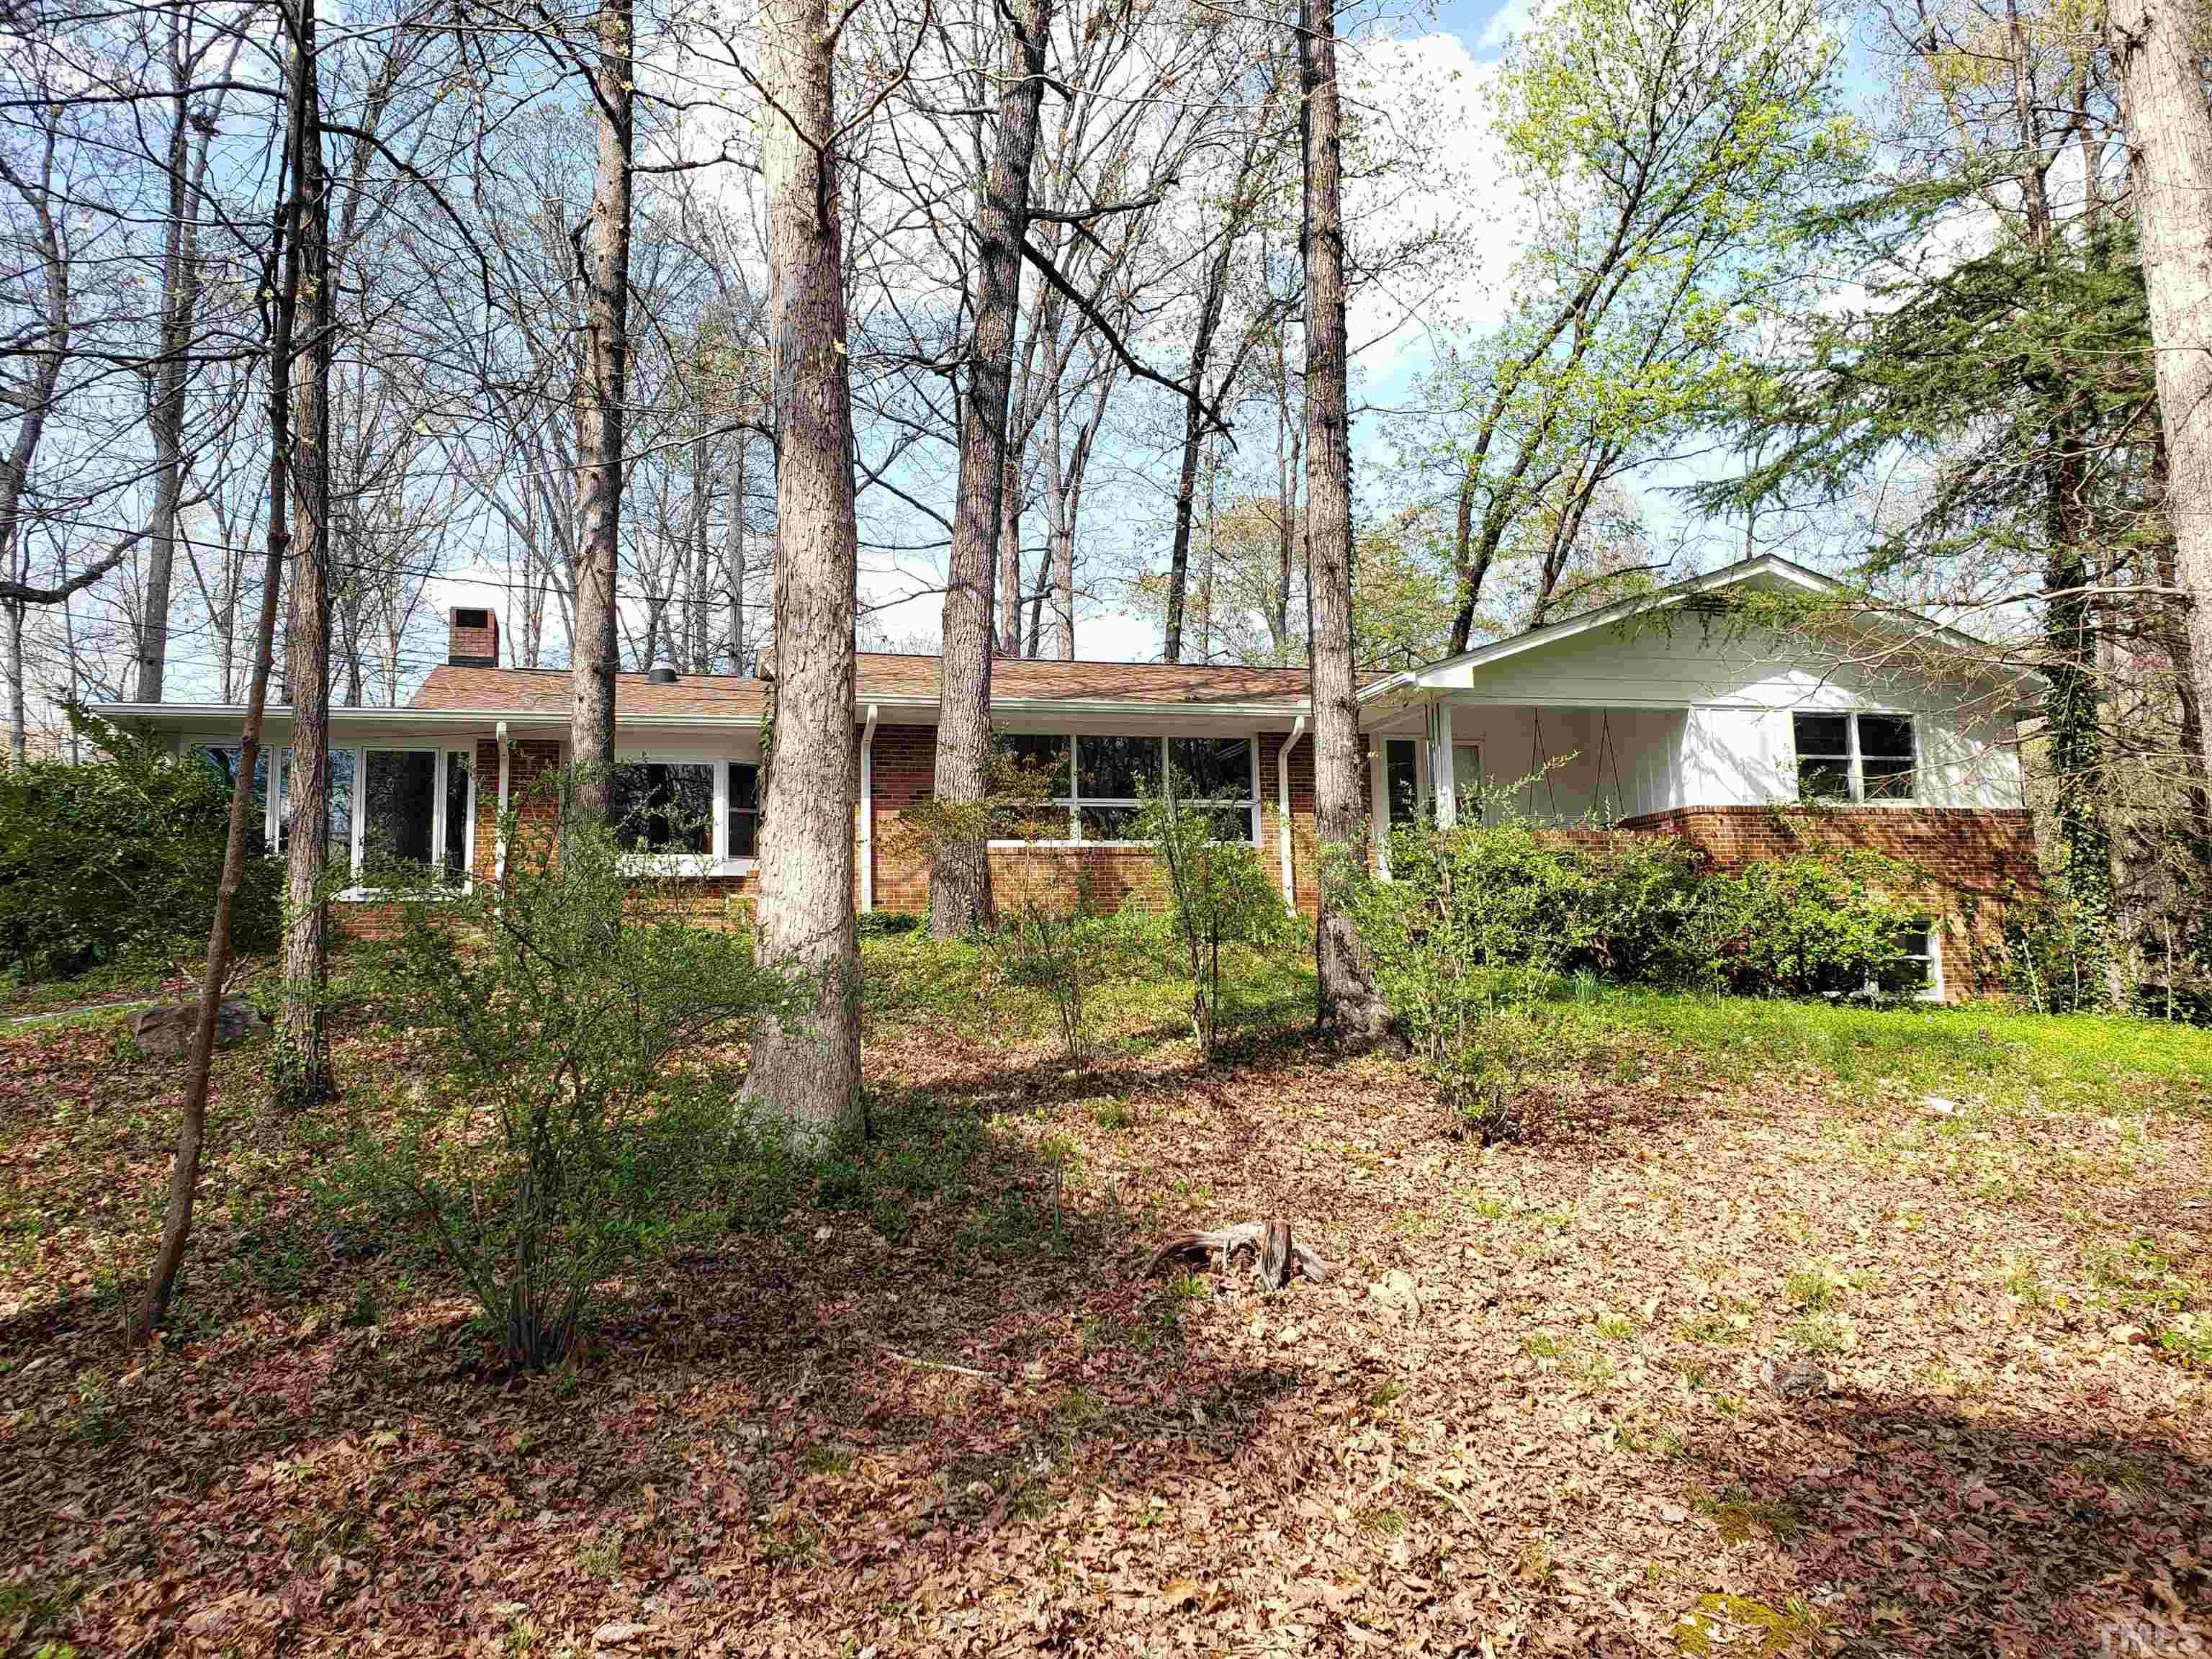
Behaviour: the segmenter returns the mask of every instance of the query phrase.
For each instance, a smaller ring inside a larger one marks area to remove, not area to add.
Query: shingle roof
[[[1306,669],[1000,659],[993,665],[994,702],[1078,701],[1192,706],[1279,703],[1289,710],[1303,705],[1307,691]],[[411,708],[530,714],[565,714],[570,703],[568,671],[435,666],[410,701]],[[745,676],[685,674],[670,684],[627,672],[617,677],[617,707],[623,716],[640,719],[758,715],[765,683]],[[858,659],[857,701],[938,698],[941,691],[941,660],[935,656],[862,653]]]

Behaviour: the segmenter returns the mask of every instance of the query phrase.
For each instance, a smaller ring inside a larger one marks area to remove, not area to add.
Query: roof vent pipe
[[[678,674],[673,667],[666,665],[655,665],[647,671],[646,677],[649,683],[656,684],[672,684],[678,683]]]

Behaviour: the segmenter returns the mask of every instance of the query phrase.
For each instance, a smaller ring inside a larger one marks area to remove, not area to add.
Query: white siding
[[[1916,805],[2009,808],[2023,802],[2010,720],[1993,687],[1844,665],[1827,670],[1802,661],[1809,647],[1774,636],[1750,639],[1680,614],[1670,627],[1605,628],[1470,670],[1466,690],[1451,692],[1455,741],[1481,743],[1490,813],[1523,811],[1530,799],[1520,784],[1543,757],[1573,757],[1534,790],[1535,815],[1559,822],[1597,815],[1601,806],[1621,817],[1681,806],[1780,804],[1796,798],[1793,712],[1858,710],[1911,714],[1921,755]]]

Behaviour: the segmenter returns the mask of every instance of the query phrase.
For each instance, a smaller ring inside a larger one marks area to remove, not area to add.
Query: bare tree
[[[633,0],[599,0],[597,58],[587,80],[596,112],[597,173],[589,223],[576,232],[574,257],[584,280],[586,325],[585,367],[576,400],[579,551],[572,642],[570,754],[577,778],[574,810],[585,823],[605,823],[610,817],[616,703],[617,600],[623,480],[623,450],[629,349],[629,319],[635,59]]]
[[[961,434],[960,470],[942,623],[942,684],[933,787],[940,801],[973,804],[983,797],[991,744],[990,709],[994,593],[1007,459],[1007,414],[1030,186],[1050,27],[1049,0],[1027,0],[1012,30],[988,185],[976,209],[978,286]],[[947,939],[990,923],[994,916],[988,849],[980,834],[973,837],[939,837],[933,846],[929,922],[933,936]]]
[[[267,544],[253,666],[243,724],[238,787],[233,793],[222,871],[218,885],[171,1172],[162,1237],[145,1292],[130,1328],[132,1346],[143,1346],[166,1316],[190,1238],[219,1008],[229,963],[234,908],[246,860],[248,823],[254,792],[247,785],[258,762],[271,667],[281,575],[288,543],[286,507],[295,310],[303,277],[297,228],[311,208],[303,183],[303,151],[309,125],[299,85],[291,88],[280,207],[263,285],[270,297],[268,391],[270,438]]]
[[[746,1090],[803,1134],[820,1142],[847,1116],[859,1089],[860,964],[855,933],[852,816],[857,796],[854,634],[858,547],[852,466],[853,439],[835,109],[836,35],[828,0],[770,0],[765,9],[761,122],[770,222],[770,312],[778,452],[773,722],[758,876],[757,947],[763,962],[805,979],[810,1006],[791,1022],[766,1022],[754,1033]]]
[[[2212,707],[2212,356],[2205,334],[2212,310],[2212,118],[2203,71],[2209,40],[2202,9],[2175,0],[2112,0],[2108,15],[2116,64],[2120,74],[2166,456],[2165,502],[2175,544],[2174,570],[2188,596],[2186,647],[2185,710]],[[2212,738],[2200,713],[2192,718],[2206,769],[2212,770]]]
[[[325,1024],[327,898],[322,885],[328,853],[330,648],[331,611],[329,438],[333,307],[327,181],[323,161],[315,0],[295,0],[291,20],[290,97],[301,136],[294,148],[299,208],[294,216],[292,254],[302,274],[295,326],[304,324],[306,337],[293,354],[289,424],[294,452],[287,471],[296,532],[287,634],[287,669],[293,715],[288,799],[289,821],[283,979],[283,997],[270,1075],[277,1098],[297,1108],[320,1101],[334,1091]]]
[[[1351,917],[1340,908],[1334,890],[1343,865],[1364,857],[1364,830],[1352,625],[1352,550],[1344,235],[1341,211],[1340,112],[1333,15],[1324,0],[1301,0],[1299,34],[1304,210],[1304,252],[1307,347],[1305,447],[1308,547],[1312,618],[1310,667],[1316,782],[1316,835],[1324,866],[1316,918],[1317,1025],[1329,1041],[1354,1047],[1370,1042],[1387,1028],[1388,1013],[1374,990]]]

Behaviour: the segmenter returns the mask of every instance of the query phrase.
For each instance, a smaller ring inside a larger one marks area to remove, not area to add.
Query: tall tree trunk
[[[695,516],[693,556],[687,609],[687,635],[690,671],[702,675],[713,671],[713,649],[709,621],[710,551],[710,450],[708,438],[702,434],[694,441],[692,483]]]
[[[26,606],[21,601],[10,601],[6,605],[9,647],[8,684],[9,716],[9,753],[12,763],[20,766],[27,759],[27,735],[23,640]]]
[[[635,52],[633,0],[599,0],[598,55],[592,78],[598,140],[595,188],[589,221],[575,239],[574,254],[584,291],[586,338],[576,411],[579,550],[572,641],[570,757],[576,780],[572,809],[580,823],[605,825],[610,818],[618,659],[616,602],[627,395],[629,274],[631,228]]]
[[[857,753],[854,696],[857,537],[851,462],[852,424],[835,135],[835,38],[830,0],[769,0],[764,14],[763,156],[769,211],[770,319],[779,456],[773,617],[773,718],[759,861],[757,949],[763,963],[809,981],[811,1006],[793,1021],[765,1020],[753,1034],[746,1090],[812,1143],[823,1144],[854,1107],[859,1086],[859,972],[854,901]]]
[[[295,249],[303,277],[294,325],[305,331],[295,353],[290,420],[294,454],[288,469],[295,534],[287,635],[287,669],[294,718],[288,792],[290,804],[282,1008],[270,1065],[272,1095],[295,1109],[325,1099],[334,1091],[325,1023],[327,896],[322,885],[328,857],[330,646],[331,614],[329,446],[332,307],[328,213],[321,149],[315,0],[297,0],[292,88],[304,135],[298,147],[297,190],[302,205],[294,227]]]
[[[1068,477],[1062,449],[1064,434],[1060,380],[1061,368],[1057,338],[1045,342],[1046,395],[1043,441],[1048,538],[1047,566],[1051,611],[1051,654],[1065,661],[1074,659],[1073,601],[1073,527]]]
[[[268,379],[270,435],[269,520],[263,591],[222,873],[219,878],[171,1173],[163,1234],[143,1297],[128,1333],[132,1346],[145,1345],[167,1313],[190,1238],[220,1001],[229,964],[234,902],[246,864],[248,817],[253,804],[252,780],[258,760],[285,556],[294,318],[302,274],[295,231],[308,206],[300,183],[301,159],[307,122],[296,84],[289,95],[287,171],[289,198],[278,214],[271,263],[264,278],[274,293]],[[274,264],[281,259],[283,276],[279,283]]]
[[[1278,664],[1291,662],[1289,599],[1293,579],[1300,443],[1291,416],[1285,329],[1279,324],[1276,331],[1277,360],[1277,570],[1267,619],[1273,655]]]
[[[1020,526],[1022,505],[1022,456],[1010,436],[1006,447],[1000,502],[996,602],[1000,630],[999,653],[1006,657],[1021,654]]]
[[[154,450],[155,482],[144,606],[138,629],[136,701],[154,704],[163,698],[172,584],[185,470],[183,451],[186,412],[187,368],[200,291],[200,265],[198,250],[198,171],[193,154],[191,87],[179,48],[183,21],[172,21],[173,83],[167,152],[168,216],[164,228],[163,292],[159,328],[159,352],[148,422]]]
[[[984,798],[991,747],[990,690],[994,639],[993,608],[1007,461],[1007,417],[1030,185],[1050,23],[1049,0],[1025,0],[1008,48],[1009,75],[1001,96],[988,186],[977,208],[978,290],[962,423],[960,468],[942,623],[942,684],[935,755],[934,794],[941,803],[977,803]],[[950,937],[991,924],[993,902],[987,848],[980,830],[973,836],[938,836],[932,851],[930,926],[934,937]]]
[[[1316,927],[1317,1024],[1325,1039],[1354,1048],[1370,1043],[1387,1029],[1389,1017],[1376,996],[1353,924],[1336,890],[1346,870],[1364,860],[1364,826],[1353,652],[1350,557],[1352,538],[1347,407],[1346,295],[1341,196],[1340,115],[1332,14],[1327,0],[1301,0],[1299,21],[1304,218],[1303,250],[1306,307],[1306,496],[1312,624],[1309,665],[1316,781],[1316,834],[1323,865]]]
[[[2153,542],[2148,574],[2154,585],[2166,591],[2154,597],[2154,631],[2174,674],[2179,734],[2184,750],[2181,769],[2190,828],[2191,854],[2199,866],[2200,877],[2212,878],[2212,787],[2208,786],[2203,690],[2188,625],[2187,595],[2181,592],[2169,519]],[[2150,461],[2148,495],[2154,511],[2162,517],[2171,513],[2166,451],[2161,441]]]
[[[2212,704],[2212,108],[2208,106],[2203,69],[2209,45],[2204,11],[2184,0],[2112,0],[2108,13],[2130,146],[2136,216],[2169,471],[2168,501],[2179,579],[2189,597],[2187,630],[2199,708]],[[2199,726],[2204,766],[2212,770],[2212,732]]]
[[[733,433],[728,522],[726,535],[729,616],[727,633],[732,674],[745,673],[746,627],[744,615],[744,589],[746,576],[745,530],[744,521],[747,455],[750,434],[742,428]]]

